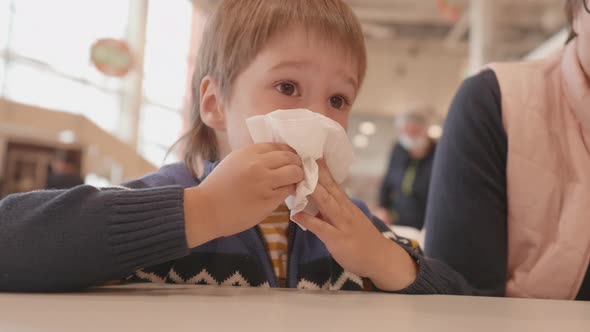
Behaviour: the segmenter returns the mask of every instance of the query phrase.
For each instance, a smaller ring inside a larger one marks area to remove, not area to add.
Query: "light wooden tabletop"
[[[351,292],[302,291],[278,289],[226,288],[202,286],[131,285],[99,288],[88,292],[71,294],[0,294],[0,331],[20,332],[43,331],[51,332],[138,331],[168,331],[173,332],[192,331],[321,331],[442,331],[546,331],[559,332],[590,331],[590,303],[562,301],[440,296],[412,296]]]

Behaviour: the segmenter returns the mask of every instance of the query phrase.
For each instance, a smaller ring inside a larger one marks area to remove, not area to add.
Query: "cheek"
[[[240,102],[235,104],[234,108],[242,109],[244,115],[244,119],[253,116],[266,114],[279,109],[285,109],[298,108],[295,98],[289,98],[280,94],[272,88],[263,87],[249,89],[247,95],[242,96]]]
[[[579,59],[583,68],[586,73],[587,76],[590,77],[590,35],[589,33],[589,37],[584,39],[578,37],[579,41],[578,42],[578,49]]]
[[[230,107],[226,107],[225,111],[226,119],[226,135],[232,151],[248,145],[252,143],[250,135],[245,120],[252,115],[251,109],[247,104],[247,100],[236,95],[232,97]]]
[[[578,42],[580,60],[584,63],[586,69],[590,69],[590,15],[584,11],[583,15],[577,19],[580,20],[578,26],[578,33],[577,44]]]
[[[253,143],[249,132],[245,123],[242,119],[241,121],[228,121],[227,135],[230,147],[231,147],[232,151],[240,148],[244,147]]]
[[[250,70],[247,70],[237,77],[232,87],[231,106],[231,112],[239,112],[243,121],[250,117],[267,113],[266,98],[266,92],[261,78]]]
[[[349,113],[347,112],[338,111],[333,113],[334,114],[330,114],[329,118],[336,122],[343,127],[346,131],[348,130],[349,118]]]
[[[268,113],[280,109],[292,109],[301,108],[305,107],[301,104],[301,100],[298,98],[286,96],[281,94],[277,91],[272,88],[268,89],[261,94],[261,100],[265,110],[267,111],[263,113]]]
[[[228,115],[233,117],[242,121],[252,116],[257,115],[257,105],[256,100],[258,99],[255,93],[252,89],[242,89],[238,90],[236,89],[231,99]]]

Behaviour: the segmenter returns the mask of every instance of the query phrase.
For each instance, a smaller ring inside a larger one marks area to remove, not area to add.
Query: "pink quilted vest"
[[[589,265],[590,255],[590,85],[581,68],[574,42],[558,55],[546,60],[517,63],[493,64],[489,67],[496,73],[501,90],[503,122],[508,138],[507,182],[508,204],[508,256],[507,296],[561,299],[575,299]]]

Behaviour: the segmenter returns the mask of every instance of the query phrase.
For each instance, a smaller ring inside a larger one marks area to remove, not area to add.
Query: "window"
[[[182,114],[178,112],[169,110],[155,105],[147,104],[144,105],[141,120],[141,137],[143,142],[169,147],[177,140],[182,129]]]
[[[168,148],[166,146],[162,146],[148,142],[147,144],[142,144],[140,148],[140,152],[144,157],[147,160],[153,164],[159,167],[163,165],[164,163],[168,163],[176,161],[171,159],[171,155],[167,157]]]
[[[120,98],[118,94],[103,91],[95,86],[65,77],[56,74],[48,68],[44,68],[20,61],[11,61],[7,67],[6,78],[7,83],[5,94],[12,100],[33,105],[75,113],[83,114],[106,130],[112,132],[117,129],[120,106]]]
[[[0,52],[4,52],[7,46],[9,34],[10,24],[10,8],[11,4],[9,0],[0,0]]]
[[[10,0],[0,0],[0,98],[4,95],[5,70],[6,66],[5,56],[4,55],[6,51],[8,43],[9,32],[10,26]]]
[[[150,0],[148,8],[145,55],[144,62],[144,94],[146,99],[151,102],[181,111],[183,105],[186,87],[189,47],[191,33],[192,5],[190,1]]]
[[[98,73],[94,68],[89,59],[89,53],[92,45],[97,39],[109,37],[121,39],[125,37],[129,12],[128,2],[117,0],[85,1],[59,0],[44,1],[32,0],[14,0],[15,8],[11,41],[11,51],[23,57],[34,59],[48,65],[62,74],[83,78],[97,79]]]
[[[140,131],[140,150],[146,158],[157,165],[162,164],[169,148],[182,135],[182,123],[184,100],[186,92],[190,42],[192,23],[192,6],[191,1],[149,0],[144,63],[144,78],[143,82],[144,102],[142,108]],[[171,154],[165,162],[172,162],[178,160],[177,156]]]
[[[121,108],[134,104],[123,102],[128,94],[143,93],[140,114],[138,151],[157,165],[161,164],[168,149],[181,134],[184,102],[186,90],[193,8],[192,2],[187,0],[113,0],[91,1],[61,0],[42,1],[36,0],[0,0],[0,92],[3,97],[19,102],[84,115],[111,133],[121,131]],[[99,72],[90,61],[90,52],[92,44],[101,38],[126,39],[128,35],[131,10],[144,2],[148,5],[146,24],[146,47],[144,51],[143,91],[135,91],[129,88],[129,80],[108,77]],[[168,161],[177,160],[173,155]]]
[[[4,96],[18,102],[70,112],[83,114],[103,128],[112,132],[117,129],[121,108],[121,94],[122,80],[115,78],[108,78],[96,70],[89,58],[91,46],[98,38],[111,37],[121,39],[126,33],[129,10],[129,1],[111,0],[90,2],[86,1],[58,0],[47,1],[25,0],[0,0],[0,47],[4,50],[0,67],[0,82],[5,84]]]

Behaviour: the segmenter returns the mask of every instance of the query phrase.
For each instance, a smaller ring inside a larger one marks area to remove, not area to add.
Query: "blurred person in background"
[[[396,118],[395,124],[398,135],[398,141],[395,145],[389,159],[389,164],[379,192],[379,207],[375,212],[376,216],[391,225],[412,227],[419,230],[423,229],[432,167],[435,150],[435,143],[428,135],[428,129],[430,125],[430,116],[426,110],[418,109],[403,113]]]
[[[54,159],[51,164],[50,170],[48,174],[46,188],[49,189],[67,189],[76,187],[76,186],[84,184],[84,180],[80,177],[80,170],[75,155],[70,152],[61,150],[56,152]]]
[[[451,106],[435,162],[427,216],[425,249],[427,256],[444,261],[460,272],[480,295],[561,299],[590,300],[590,275],[588,268],[590,257],[590,84],[590,5],[587,0],[567,0],[566,10],[571,36],[563,51],[547,59],[516,63],[494,64],[463,83]]]

